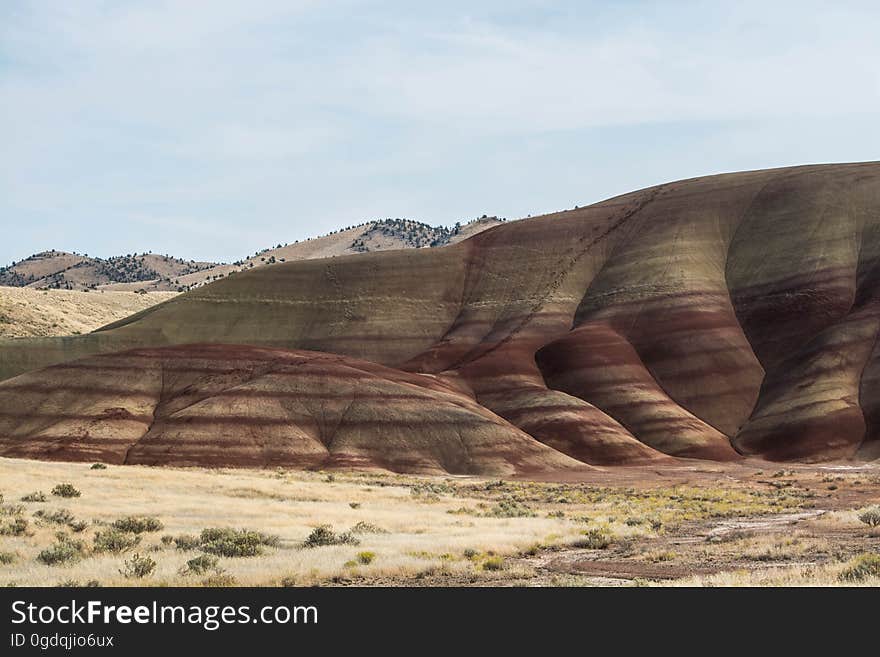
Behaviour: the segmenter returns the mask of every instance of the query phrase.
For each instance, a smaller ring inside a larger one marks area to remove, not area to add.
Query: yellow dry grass
[[[173,297],[176,292],[152,292],[144,295],[130,292],[51,290],[41,290],[0,286],[0,337],[33,337],[70,335],[86,333]]]
[[[240,585],[277,585],[286,579],[303,585],[323,582],[341,574],[380,577],[415,577],[432,571],[481,573],[489,552],[509,555],[537,542],[570,540],[582,528],[561,519],[541,517],[492,518],[446,513],[474,500],[413,495],[407,485],[396,485],[392,475],[333,477],[320,473],[231,470],[189,470],[124,466],[92,471],[88,464],[51,463],[0,458],[0,488],[7,506],[24,505],[23,517],[29,520],[28,536],[0,536],[0,551],[14,554],[15,562],[0,566],[0,585],[52,586],[71,580],[82,583],[97,579],[102,585],[199,585],[204,578],[180,574],[181,567],[199,553],[161,545],[160,535],[197,534],[206,527],[248,528],[279,536],[280,545],[255,558],[221,558],[221,568]],[[71,536],[91,546],[94,531],[118,518],[130,515],[156,515],[166,527],[160,532],[144,535],[137,551],[157,561],[156,573],[144,580],[125,579],[118,571],[133,551],[120,555],[91,554],[71,565],[47,566],[35,560],[38,553],[53,542],[55,533],[64,527],[41,523],[31,515],[38,509],[68,509],[76,518],[89,522],[87,530]],[[300,546],[314,528],[327,523],[337,532],[345,532],[359,522],[370,523],[388,532],[358,534],[360,545],[339,545],[305,549]],[[65,500],[48,493],[58,482],[71,482],[83,495]],[[19,502],[21,497],[39,489],[49,496],[45,503]],[[376,553],[371,564],[350,564],[364,550]]]
[[[867,577],[861,580],[841,580],[840,576],[857,558],[846,562],[823,565],[799,565],[784,567],[761,569],[745,569],[722,572],[716,574],[666,581],[659,584],[663,586],[708,587],[793,587],[797,586],[816,587],[838,587],[842,586],[875,587],[880,586],[880,576]]]

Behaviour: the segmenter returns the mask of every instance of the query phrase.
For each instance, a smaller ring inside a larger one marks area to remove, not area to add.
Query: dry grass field
[[[175,296],[175,292],[154,292],[143,294],[128,292],[53,290],[42,290],[0,286],[0,338],[58,336],[82,334],[123,318]]]
[[[59,463],[0,459],[0,585],[72,586],[101,585],[191,586],[368,585],[880,585],[880,530],[869,511],[880,498],[880,469],[872,465],[861,468],[728,466],[687,462],[666,469],[620,468],[594,474],[591,481],[555,482],[500,481],[469,477],[413,477],[374,472],[324,472],[182,469]]]

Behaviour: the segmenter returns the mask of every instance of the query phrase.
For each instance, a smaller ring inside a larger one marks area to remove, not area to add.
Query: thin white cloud
[[[465,32],[427,32],[402,42],[373,39],[352,56],[347,82],[358,89],[358,98],[375,112],[413,120],[442,123],[463,122],[467,128],[523,133],[619,124],[697,120],[724,120],[792,116],[826,116],[838,113],[873,112],[880,109],[880,40],[876,40],[877,6],[847,12],[833,7],[816,14],[804,5],[796,15],[781,3],[763,4],[762,24],[742,22],[743,9],[708,13],[715,23],[702,25],[696,15],[673,31],[640,23],[624,25],[606,34],[506,31],[494,25],[469,22]]]

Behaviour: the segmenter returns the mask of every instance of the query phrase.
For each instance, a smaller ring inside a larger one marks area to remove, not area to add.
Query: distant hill
[[[185,291],[225,277],[231,273],[281,262],[331,257],[369,252],[417,248],[430,248],[453,244],[501,223],[503,219],[484,216],[478,219],[451,227],[437,227],[407,219],[388,219],[373,221],[335,231],[323,236],[267,248],[232,264],[223,264],[180,259],[166,255],[148,253],[120,256],[104,259],[81,254],[52,250],[39,253],[0,269],[0,286],[25,287],[41,289],[128,291]]]
[[[113,257],[105,259],[61,251],[52,250],[35,254],[0,270],[0,286],[27,287],[42,289],[93,290],[120,283],[130,285],[134,288],[150,285],[159,288],[164,282],[164,289],[172,289],[171,280],[180,276],[191,274],[214,267],[217,263],[188,261],[168,256],[148,253]]]
[[[225,277],[231,273],[284,262],[343,256],[361,253],[419,248],[432,248],[457,243],[507,220],[485,216],[463,224],[457,224],[451,228],[431,226],[427,224],[407,219],[387,219],[368,222],[334,231],[326,235],[264,249],[245,259],[235,263],[219,265],[203,271],[178,277],[174,282],[178,291],[186,291]],[[109,289],[131,289],[132,285],[114,285]],[[149,286],[148,290],[170,289],[159,286]]]
[[[42,337],[84,334],[92,331],[108,323],[119,320],[177,295],[173,292],[156,292],[145,294],[122,292],[55,290],[42,290],[18,287],[0,287],[0,338]]]

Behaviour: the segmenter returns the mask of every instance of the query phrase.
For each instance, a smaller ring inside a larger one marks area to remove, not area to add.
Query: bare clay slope
[[[508,474],[578,467],[582,465],[542,445],[475,402],[472,398],[437,377],[403,372],[372,363],[330,354],[226,345],[191,345],[106,354],[63,364],[0,383],[0,456],[69,460],[99,460],[113,463],[220,466],[377,467],[402,472],[480,474]]]
[[[361,358],[408,371],[438,374],[472,392],[478,403],[552,449],[591,464],[637,463],[679,456],[727,460],[751,453],[775,459],[816,460],[880,455],[880,350],[877,346],[880,257],[880,163],[814,166],[720,175],[660,185],[580,209],[502,225],[443,249],[390,252],[286,264],[239,274],[187,294],[90,335],[75,339],[35,341],[0,347],[0,374],[4,377],[94,353],[138,347],[207,342],[318,350]]]

